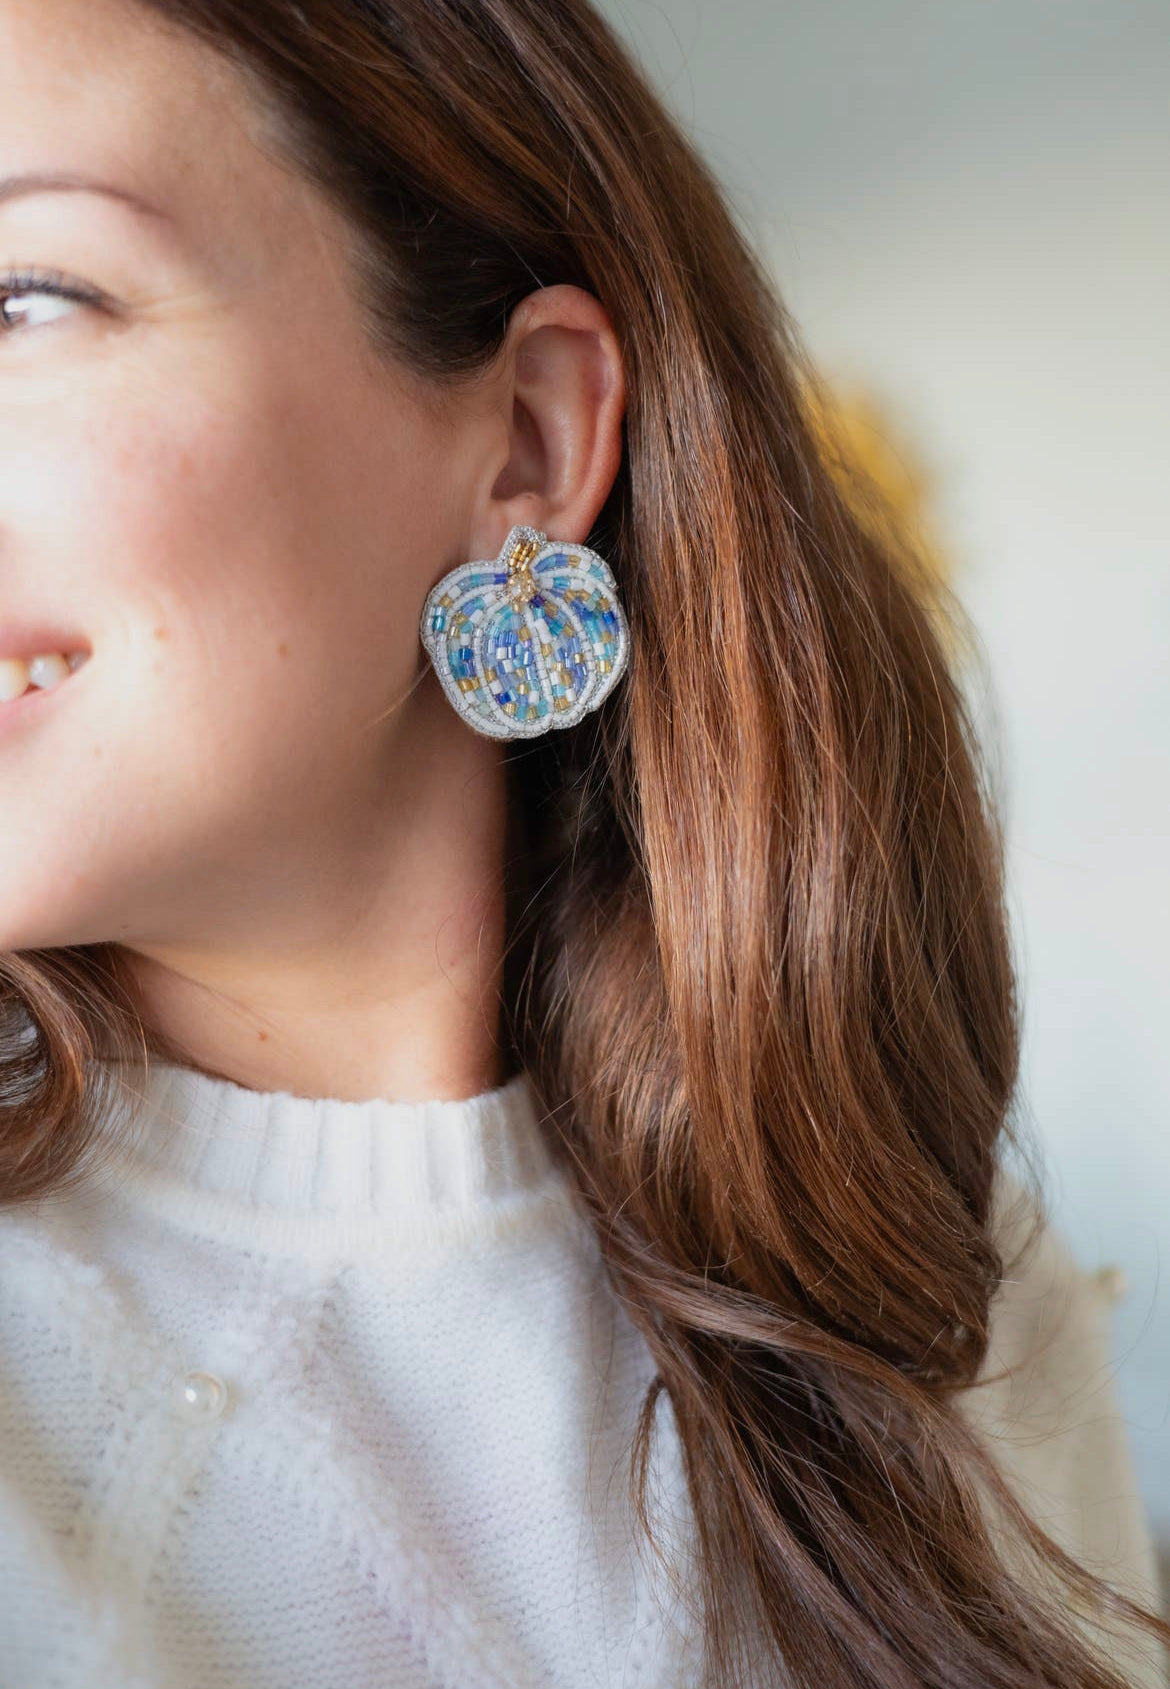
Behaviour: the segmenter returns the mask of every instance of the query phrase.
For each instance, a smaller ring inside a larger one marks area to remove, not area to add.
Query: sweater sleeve
[[[1124,1593],[1161,1613],[1163,1605],[1150,1531],[1138,1488],[1115,1379],[1111,1317],[1114,1292],[1108,1274],[1083,1271],[1060,1233],[1045,1221],[1033,1235],[1037,1215],[1029,1195],[1006,1169],[1000,1170],[994,1221],[1004,1257],[1005,1277],[992,1304],[990,1347],[977,1385],[960,1399],[966,1418],[988,1438],[1000,1470],[1033,1517],[1078,1561]],[[1112,1620],[1108,1652],[1134,1689],[1168,1689],[1165,1650],[1147,1633]],[[1097,1634],[1092,1619],[1082,1618],[1089,1635]]]

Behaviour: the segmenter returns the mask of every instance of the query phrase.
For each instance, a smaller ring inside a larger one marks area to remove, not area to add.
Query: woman
[[[999,833],[937,616],[905,551],[854,514],[814,444],[800,343],[704,169],[598,19],[579,0],[0,0],[2,574],[3,1336],[0,1653],[7,1685],[659,1685],[1115,1689],[1158,1680],[1147,1550],[1107,1375],[1103,1303],[1001,1169],[1018,1058]]]

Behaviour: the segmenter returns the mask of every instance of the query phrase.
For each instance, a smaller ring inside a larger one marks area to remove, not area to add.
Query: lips
[[[22,659],[26,661],[36,654],[58,653],[66,656],[75,652],[89,652],[89,643],[85,636],[45,624],[24,623],[5,619],[0,625],[0,660]]]

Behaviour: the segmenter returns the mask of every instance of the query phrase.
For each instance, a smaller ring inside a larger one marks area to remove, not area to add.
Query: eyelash
[[[59,270],[38,270],[34,268],[0,274],[0,307],[8,294],[43,293],[84,304],[98,305],[102,297],[96,291],[73,281]],[[0,327],[0,335],[12,332],[11,328]]]

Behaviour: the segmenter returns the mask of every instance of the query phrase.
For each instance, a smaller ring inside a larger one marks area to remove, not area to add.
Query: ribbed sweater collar
[[[256,1090],[152,1058],[148,1068],[126,1068],[122,1084],[143,1101],[140,1121],[119,1148],[113,1178],[128,1200],[208,1235],[298,1251],[363,1252],[483,1231],[530,1207],[532,1198],[553,1195],[564,1186],[540,1123],[531,1083],[523,1070],[498,1087],[464,1099],[349,1101]]]

